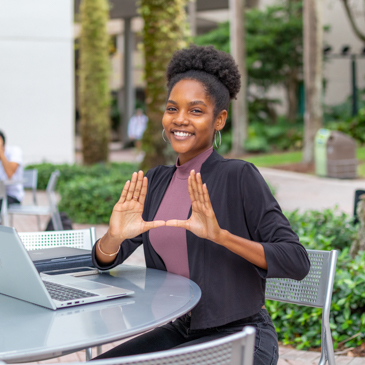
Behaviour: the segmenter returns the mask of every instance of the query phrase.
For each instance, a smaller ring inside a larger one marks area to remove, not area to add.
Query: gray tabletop
[[[200,288],[193,282],[183,277],[158,270],[126,265],[121,265],[107,273],[84,278],[133,290],[135,294],[127,297],[91,304],[61,309],[54,311],[0,294],[0,360],[8,362],[35,361],[63,355],[75,351],[125,338],[145,331],[168,322],[190,311],[198,302],[201,296]]]

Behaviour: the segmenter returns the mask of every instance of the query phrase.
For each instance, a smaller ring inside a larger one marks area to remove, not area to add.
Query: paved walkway
[[[334,208],[336,204],[339,211],[343,211],[349,214],[353,213],[353,203],[354,191],[357,189],[365,189],[365,180],[348,180],[328,179],[296,173],[265,168],[259,169],[265,178],[276,190],[276,196],[283,210],[291,210],[298,209],[302,211],[309,209],[315,209]],[[318,364],[320,353],[307,351],[300,351],[284,347],[280,347],[280,354],[279,365],[313,365]],[[33,231],[37,230],[36,217],[16,216],[14,220],[14,226],[20,231]],[[118,150],[118,146],[114,145],[110,155],[111,161],[136,161],[137,157],[133,150]],[[60,358],[38,362],[41,364],[61,362],[66,362],[85,361],[85,356],[84,352],[78,352]],[[365,365],[365,358],[356,358],[340,355],[336,355],[336,365]],[[145,266],[144,255],[141,247],[124,263],[128,264]],[[97,237],[101,237],[107,230],[107,225],[96,225]],[[45,193],[39,192],[39,204],[46,201]],[[91,225],[74,224],[74,229],[89,227]],[[31,202],[31,198],[30,194],[26,194],[24,203]],[[103,346],[103,351],[113,347],[116,343]],[[42,227],[45,227],[48,219],[45,217],[42,221]],[[77,159],[81,159],[78,154]]]

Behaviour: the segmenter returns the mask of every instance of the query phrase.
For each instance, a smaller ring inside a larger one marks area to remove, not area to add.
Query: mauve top
[[[155,216],[153,220],[162,220],[166,221],[171,219],[186,220],[189,214],[191,206],[191,201],[188,190],[188,180],[191,170],[195,170],[195,173],[200,172],[201,166],[211,154],[213,151],[213,146],[179,167],[178,163],[178,158],[176,164],[177,168],[173,176]],[[187,248],[186,229],[177,227],[160,227],[149,231],[149,235],[150,241],[154,249],[165,263],[167,271],[173,273],[189,278],[189,268]]]

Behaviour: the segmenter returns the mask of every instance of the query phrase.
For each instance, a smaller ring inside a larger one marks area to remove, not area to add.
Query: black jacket
[[[203,183],[206,183],[216,217],[221,228],[233,234],[261,243],[264,248],[268,271],[259,268],[224,247],[207,240],[199,238],[189,231],[186,232],[190,277],[202,289],[202,298],[191,314],[191,329],[198,329],[215,327],[256,314],[265,303],[265,278],[279,277],[300,280],[306,276],[311,266],[305,249],[299,242],[298,236],[294,233],[267,185],[255,166],[242,160],[227,160],[214,151],[202,165],[201,172]],[[147,172],[148,182],[148,190],[143,215],[144,220],[149,221],[153,220],[167,188],[176,169],[176,166],[159,166]],[[124,241],[116,260],[110,266],[100,266],[96,261],[94,244],[93,257],[95,266],[101,269],[109,269],[123,262],[139,245],[143,244],[147,268],[166,270],[164,263],[150,243],[147,231],[136,238]]]

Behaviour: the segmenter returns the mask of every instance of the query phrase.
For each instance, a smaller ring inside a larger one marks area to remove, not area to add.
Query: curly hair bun
[[[203,71],[216,77],[228,89],[231,100],[235,98],[239,91],[241,86],[240,75],[237,65],[231,55],[225,52],[217,50],[212,46],[202,46],[190,45],[189,48],[180,50],[175,52],[168,66],[166,74],[168,83],[169,84],[172,78],[177,75],[192,70]]]

